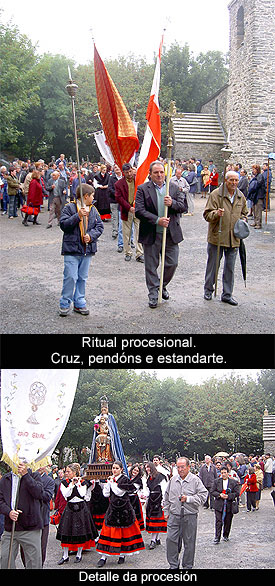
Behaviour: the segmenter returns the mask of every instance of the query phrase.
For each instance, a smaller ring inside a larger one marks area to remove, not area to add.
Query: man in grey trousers
[[[158,304],[158,298],[160,279],[157,272],[161,256],[162,249],[163,229],[167,228],[164,268],[162,299],[169,300],[169,294],[166,287],[171,281],[178,265],[179,249],[179,243],[183,240],[183,236],[180,224],[180,216],[185,210],[185,204],[184,195],[176,184],[169,183],[169,195],[166,194],[165,172],[163,163],[160,161],[153,161],[150,166],[150,180],[147,182],[138,186],[136,195],[135,208],[135,215],[140,220],[139,241],[143,245],[145,265],[145,275],[150,308],[156,308]],[[165,205],[168,209],[168,216],[165,218]]]
[[[187,569],[192,569],[194,562],[197,527],[197,519],[199,506],[203,504],[207,498],[208,492],[199,477],[190,472],[190,460],[184,456],[177,459],[177,474],[171,478],[166,490],[164,500],[164,514],[167,524],[166,554],[170,569],[175,569],[179,568],[179,555],[181,551],[183,541],[184,549],[182,563],[182,568]]]

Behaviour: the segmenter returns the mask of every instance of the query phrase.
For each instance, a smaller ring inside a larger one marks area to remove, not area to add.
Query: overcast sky
[[[175,40],[181,45],[187,43],[194,54],[211,50],[219,50],[224,53],[228,51],[229,41],[229,15],[227,7],[230,0],[197,0],[193,3],[187,0],[171,4],[168,0],[130,2],[125,0],[106,0],[102,2],[94,2],[90,0],[39,3],[35,0],[2,0],[1,5],[3,9],[2,21],[13,19],[13,24],[17,25],[21,33],[25,34],[32,40],[33,44],[38,43],[37,50],[40,54],[47,52],[54,54],[60,53],[73,59],[78,63],[87,63],[93,59],[93,35],[98,51],[103,59],[132,53],[136,56],[144,56],[149,64],[154,61],[154,53],[157,53],[163,29],[166,27],[165,44],[168,48]]]
[[[176,369],[162,369],[156,370],[144,369],[136,370],[137,373],[146,372],[153,374],[155,372],[158,379],[162,380],[170,377],[174,379],[181,378],[185,380],[191,384],[195,384],[203,382],[212,377],[219,379],[230,376],[232,372],[233,373],[245,379],[249,376],[255,379],[260,372],[260,369],[239,369],[234,370],[230,369]]]

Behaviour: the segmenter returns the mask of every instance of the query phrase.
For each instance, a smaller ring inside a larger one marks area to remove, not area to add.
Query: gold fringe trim
[[[18,465],[20,462],[19,458],[17,454],[11,459],[9,455],[7,453],[3,453],[1,460],[5,462],[11,469],[13,473],[18,474]],[[32,461],[29,463],[27,463],[27,465],[33,472],[37,470],[42,467],[49,466],[51,466],[51,459],[48,455],[46,457],[37,462]]]
[[[18,462],[15,463],[8,455],[7,453],[3,453],[1,460],[2,461],[3,461],[11,468],[12,472],[14,472],[16,475],[18,472],[18,466],[19,460],[18,458]]]

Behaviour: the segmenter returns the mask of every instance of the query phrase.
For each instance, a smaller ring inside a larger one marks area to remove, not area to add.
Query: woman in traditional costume
[[[94,487],[91,493],[91,497],[89,502],[90,506],[90,510],[95,526],[99,532],[101,531],[105,516],[107,510],[109,505],[109,499],[104,496],[101,483],[98,479],[97,481],[96,479]]]
[[[148,462],[145,464],[145,468],[147,475],[147,486],[149,494],[146,506],[146,531],[151,534],[151,541],[149,549],[155,549],[156,545],[160,545],[159,533],[167,533],[167,523],[165,520],[162,508],[162,503],[167,485],[167,480],[164,475],[157,471],[155,466],[152,462]]]
[[[130,555],[145,549],[138,522],[135,515],[134,510],[130,502],[129,493],[133,492],[133,486],[129,478],[123,472],[123,464],[119,461],[114,461],[112,468],[112,475],[107,481],[103,488],[103,495],[110,498],[109,506],[106,513],[100,536],[96,549],[102,554],[97,566],[104,567],[108,555],[112,556],[119,555],[118,563],[121,564],[125,562],[125,555]]]
[[[131,504],[132,504],[141,531],[143,531],[145,527],[144,526],[144,521],[141,501],[147,499],[144,495],[144,490],[142,470],[139,464],[134,464],[136,465],[132,466],[129,472],[130,479],[132,482],[133,487],[133,491],[129,495]]]
[[[79,464],[75,463],[67,466],[65,474],[65,479],[61,481],[60,490],[67,503],[59,523],[56,537],[61,543],[63,550],[63,555],[58,565],[68,562],[69,558],[69,551],[77,551],[75,563],[80,563],[82,556],[82,551],[95,546],[95,539],[99,535],[96,529],[85,498],[87,491],[87,481],[80,478],[80,468]],[[93,484],[93,482],[88,481],[88,484]]]
[[[110,177],[109,173],[107,173],[107,169],[106,165],[100,165],[100,172],[97,173],[94,178],[94,186],[96,190],[95,193],[95,204],[98,211],[100,215],[102,220],[105,221],[111,219],[110,204],[108,193],[108,185]]]

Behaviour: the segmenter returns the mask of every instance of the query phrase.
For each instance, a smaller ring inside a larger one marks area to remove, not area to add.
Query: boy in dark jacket
[[[60,227],[64,233],[63,237],[61,254],[64,255],[64,266],[63,285],[60,303],[60,307],[59,316],[65,316],[68,314],[72,301],[74,311],[83,315],[88,315],[89,311],[86,306],[85,291],[88,274],[91,258],[97,251],[97,240],[103,232],[104,226],[99,214],[95,207],[92,205],[94,197],[94,188],[87,184],[82,184],[82,188],[84,207],[81,207],[80,194],[80,190],[79,185],[76,192],[77,200],[69,204],[62,210],[60,221]]]

